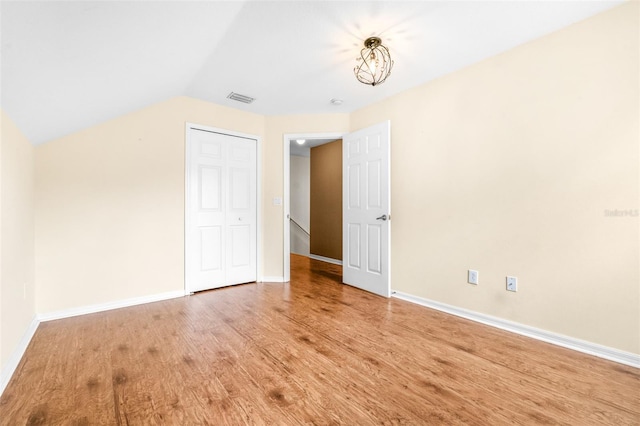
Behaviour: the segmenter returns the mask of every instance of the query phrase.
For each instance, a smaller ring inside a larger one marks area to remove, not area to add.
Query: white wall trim
[[[317,255],[313,254],[309,254],[309,258],[337,265],[341,265],[343,264],[342,260],[339,260],[322,256]]]
[[[259,282],[276,283],[282,283],[287,282],[283,276],[263,276],[259,281]]]
[[[5,365],[4,365],[0,374],[0,396],[1,396],[18,366],[39,325],[40,322],[37,316],[35,316],[27,329]]]
[[[178,290],[180,291],[175,291],[139,297],[117,301],[74,308],[37,315],[38,319],[43,322],[99,312],[149,303],[171,299],[185,296],[184,290]]]
[[[640,369],[640,355],[597,344],[533,327],[464,309],[412,295],[397,291],[392,291],[392,296],[400,299],[477,322],[504,330],[563,347]]]

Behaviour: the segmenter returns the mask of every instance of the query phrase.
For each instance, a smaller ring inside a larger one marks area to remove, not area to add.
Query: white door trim
[[[256,140],[256,213],[257,217],[256,228],[257,238],[256,257],[256,273],[257,281],[262,281],[261,275],[262,267],[262,185],[262,149],[261,138],[257,135],[243,133],[220,128],[207,126],[189,122],[185,122],[185,182],[184,207],[183,211],[184,215],[184,256],[183,260],[184,270],[184,294],[188,295],[192,293],[189,289],[188,285],[189,281],[188,255],[189,245],[187,241],[188,231],[190,228],[190,221],[188,197],[190,189],[189,169],[190,159],[190,136],[189,129],[194,129],[224,134],[232,136]]]
[[[342,139],[344,135],[349,134],[346,132],[328,132],[324,133],[295,133],[283,135],[283,183],[283,273],[283,278],[284,282],[290,281],[290,230],[289,226],[290,206],[290,141],[293,139],[304,139],[308,140],[321,139]]]

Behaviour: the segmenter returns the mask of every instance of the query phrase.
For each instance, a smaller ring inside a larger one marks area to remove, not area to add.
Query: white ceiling
[[[494,55],[612,7],[622,1],[298,1],[70,1],[0,1],[1,22],[1,106],[35,145],[181,94],[263,115],[338,112],[348,112]],[[395,63],[392,74],[384,84],[374,87],[359,84],[353,75],[355,60],[366,36],[378,35],[389,48]],[[225,98],[231,90],[257,99],[248,106]],[[341,106],[330,105],[331,97],[345,100]]]

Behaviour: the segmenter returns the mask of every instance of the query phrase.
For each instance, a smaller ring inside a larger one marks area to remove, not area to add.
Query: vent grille
[[[256,99],[251,97],[233,92],[231,92],[227,97],[227,98],[244,103],[249,104],[251,103]]]

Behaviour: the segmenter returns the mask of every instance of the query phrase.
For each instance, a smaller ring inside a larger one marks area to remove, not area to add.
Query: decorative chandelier
[[[390,55],[388,48],[382,45],[380,37],[370,37],[364,41],[365,48],[361,50],[359,59],[357,58],[358,63],[354,69],[355,77],[362,83],[374,86],[378,85],[384,82],[390,74],[394,63]]]

